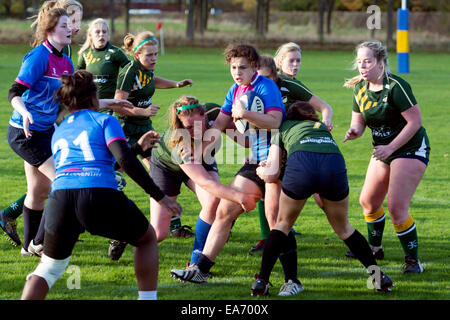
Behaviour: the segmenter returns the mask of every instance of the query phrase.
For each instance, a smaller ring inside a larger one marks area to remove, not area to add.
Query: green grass
[[[426,270],[425,274],[405,276],[400,273],[404,254],[388,217],[383,244],[386,250],[386,259],[379,264],[394,280],[397,285],[391,294],[378,294],[366,289],[367,275],[357,261],[344,258],[346,247],[333,232],[324,215],[312,200],[308,201],[295,227],[304,234],[297,238],[298,248],[299,276],[307,290],[291,299],[320,300],[336,299],[383,300],[449,299],[449,236],[450,232],[449,133],[447,125],[450,121],[449,109],[450,56],[442,54],[411,54],[411,74],[403,76],[411,85],[421,108],[423,121],[431,141],[431,161],[423,179],[416,192],[411,205],[411,213],[417,223],[420,245],[419,254]],[[183,267],[190,257],[193,239],[167,239],[159,245],[159,299],[188,299],[199,300],[222,299],[248,299],[253,275],[259,271],[260,256],[248,256],[247,251],[259,238],[259,225],[256,211],[241,215],[232,231],[232,238],[218,257],[212,271],[215,277],[206,285],[183,284],[169,277],[169,270],[174,267]],[[351,224],[366,235],[366,228],[358,200],[371,150],[368,131],[361,139],[343,144],[342,139],[350,121],[352,92],[342,87],[343,81],[355,73],[349,69],[353,54],[346,52],[304,51],[300,78],[316,95],[329,103],[334,109],[334,136],[346,159],[351,190],[349,214]],[[67,273],[54,285],[47,299],[137,299],[131,247],[127,249],[119,262],[110,261],[107,256],[108,240],[85,233],[74,249],[71,264],[79,267],[81,274],[81,290],[69,290],[66,285],[71,276]],[[161,133],[167,126],[167,108],[175,99],[184,94],[196,95],[201,101],[221,103],[232,81],[221,54],[223,49],[166,48],[166,55],[159,58],[156,74],[171,79],[193,78],[195,86],[188,88],[156,91],[153,102],[161,106],[161,110],[154,120],[154,127]],[[0,130],[3,134],[0,139],[0,208],[5,207],[24,193],[26,186],[22,160],[11,150],[6,139],[6,130],[12,108],[5,97],[18,72],[22,58],[29,48],[25,46],[0,45],[0,95]],[[0,243],[0,299],[19,299],[26,275],[34,270],[39,259],[20,257],[19,250],[2,239]],[[183,223],[194,226],[200,207],[193,194],[184,187],[178,201],[184,208]],[[126,193],[149,217],[148,197],[128,178]],[[228,184],[240,165],[219,165],[221,181]],[[277,264],[270,280],[274,284],[271,299],[278,299],[275,294],[283,280],[282,268]],[[391,54],[392,70],[396,70],[396,56]],[[22,218],[19,218],[19,234],[23,235]]]

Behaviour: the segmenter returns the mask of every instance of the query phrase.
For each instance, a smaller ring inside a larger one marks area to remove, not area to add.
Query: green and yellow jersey
[[[376,92],[368,90],[368,85],[367,81],[362,81],[355,85],[354,92],[353,107],[353,111],[361,114],[366,124],[372,131],[373,145],[386,145],[396,138],[406,125],[406,121],[401,114],[403,112],[417,104],[416,100],[412,92],[410,85],[403,79],[395,75],[390,74],[384,78],[382,90]],[[424,127],[421,127],[411,139],[404,145],[393,153],[390,158],[400,155],[417,155],[428,159],[430,150],[428,138]]]
[[[158,148],[153,149],[153,155],[162,163],[171,170],[175,172],[179,172],[182,171],[179,165],[184,163],[180,155],[174,148],[170,147],[169,143],[170,137],[172,133],[169,128],[162,134]]]
[[[303,101],[307,102],[312,98],[313,94],[303,83],[298,80],[294,78],[290,78],[280,74],[278,74],[279,79],[277,83],[279,89],[281,93],[283,104],[284,102],[286,113],[287,113],[290,105],[296,101]]]
[[[62,52],[67,55],[71,60],[72,58],[72,47],[70,45],[66,45],[63,49],[63,51]]]
[[[84,69],[90,72],[94,75],[94,82],[96,83],[98,90],[98,98],[103,99],[109,99],[114,98],[119,70],[128,64],[129,60],[125,53],[119,48],[112,45],[108,42],[106,46],[101,49],[89,48],[82,52],[78,60],[77,69]]]
[[[206,103],[204,104],[206,112],[206,117],[208,125],[211,126],[216,119],[220,112],[221,106],[215,103]]]
[[[129,93],[128,99],[135,107],[142,108],[146,108],[152,104],[152,97],[155,91],[154,72],[153,70],[144,70],[136,59],[134,59],[120,70],[117,82],[116,89],[124,91]],[[122,124],[123,129],[130,145],[136,142],[143,134],[149,130],[153,130],[152,123],[150,117],[134,116],[126,116],[118,114],[116,115]]]
[[[271,144],[277,145],[284,150],[286,150],[288,159],[292,153],[298,151],[305,151],[319,153],[336,153],[341,154],[339,149],[327,127],[321,122],[307,120],[303,121],[285,120],[282,124],[277,134],[274,135],[271,140]]]

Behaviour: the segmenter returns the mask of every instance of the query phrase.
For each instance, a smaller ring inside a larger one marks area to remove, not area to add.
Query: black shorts
[[[243,167],[236,173],[236,176],[239,175],[248,179],[254,182],[260,189],[262,193],[262,194],[264,198],[265,190],[265,182],[257,175],[256,170],[259,164],[249,163],[245,163]]]
[[[186,184],[190,178],[181,170],[177,172],[174,171],[169,168],[153,155],[152,154],[150,161],[150,170],[149,172],[150,176],[153,180],[164,193],[168,196],[176,196],[180,194],[181,186],[182,183]],[[218,172],[217,165],[215,161],[214,163],[210,165],[205,163],[202,164],[206,171],[211,171]]]
[[[312,194],[317,193],[321,196],[331,201],[339,201],[345,199],[349,193],[349,189],[347,176],[347,172],[344,159],[341,154],[331,153],[318,153],[302,151],[298,151],[291,154],[287,162],[282,184],[282,189],[285,194],[294,199],[299,200],[309,198]]]
[[[94,235],[99,235],[107,238],[124,241],[134,245],[147,231],[149,226],[148,220],[135,204],[129,200],[123,192],[108,188],[87,188],[83,189],[64,189],[54,191],[49,195],[45,209],[45,229],[44,252],[47,256],[56,259],[64,259],[70,256],[74,246],[80,234],[86,230]]]
[[[25,137],[24,129],[14,127],[9,124],[7,131],[8,142],[15,153],[16,153],[29,164],[35,167],[39,167],[52,156],[51,141],[52,136],[55,130],[54,128],[44,131],[32,131],[32,136],[28,138]]]

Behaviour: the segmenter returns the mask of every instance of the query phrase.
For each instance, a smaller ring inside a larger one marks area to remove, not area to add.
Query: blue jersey
[[[255,91],[262,100],[264,104],[264,114],[272,110],[277,110],[283,113],[283,121],[285,117],[285,110],[280,91],[274,81],[263,76],[257,75],[256,76],[253,81],[245,88],[238,86],[236,83],[231,86],[225,98],[225,101],[221,109],[221,112],[231,116],[232,112],[232,106],[237,99],[244,93],[248,91]],[[269,130],[256,130],[255,134],[249,136],[251,144],[252,156],[252,160],[257,161],[262,161],[267,158],[270,146],[271,134]]]
[[[109,144],[119,139],[126,141],[122,128],[118,120],[114,116],[85,109],[80,111],[70,114],[56,129],[52,137],[52,151],[55,162],[56,175],[52,185],[52,190],[65,189],[94,188],[108,188],[117,189],[117,183],[115,179],[114,166],[115,160],[108,148]]]
[[[28,111],[32,114],[34,123],[29,126],[30,130],[42,131],[50,129],[56,121],[59,104],[54,102],[54,95],[56,91],[61,85],[60,76],[64,74],[72,74],[74,70],[71,60],[65,55],[58,56],[54,53],[51,45],[47,41],[31,51],[24,57],[20,71],[15,81],[29,88],[23,93],[22,98]],[[10,124],[15,127],[22,128],[23,124],[22,116],[15,109],[10,119]]]

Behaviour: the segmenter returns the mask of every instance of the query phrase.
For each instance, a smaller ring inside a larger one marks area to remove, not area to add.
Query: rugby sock
[[[259,220],[260,225],[261,239],[267,239],[269,235],[270,231],[270,227],[269,227],[267,219],[265,214],[265,210],[264,201],[262,200],[260,200],[257,204]]]
[[[8,207],[4,209],[4,214],[7,218],[15,220],[16,219],[22,214],[23,210],[24,201],[26,196],[26,194],[24,194],[18,199],[9,206]]]
[[[202,273],[209,273],[210,270],[215,263],[208,258],[208,257],[201,253],[199,253],[198,263],[198,267]]]
[[[294,232],[291,230],[288,235],[287,240],[286,246],[281,252],[279,257],[281,265],[282,265],[285,276],[285,282],[288,282],[289,278],[295,282],[298,282],[297,278],[298,272],[297,274],[298,269],[297,258],[297,245]]]
[[[418,258],[418,238],[417,234],[416,225],[414,221],[410,215],[405,221],[400,224],[394,224],[394,228],[396,232],[404,251],[405,255],[409,255],[417,260]]]
[[[205,222],[199,217],[198,217],[195,228],[195,238],[192,252],[190,264],[197,263],[198,263],[199,254],[203,250],[211,225]]]
[[[275,264],[281,252],[283,247],[285,247],[288,241],[288,237],[281,231],[274,229],[272,229],[266,241],[262,257],[261,266],[260,271],[258,277],[263,280],[267,282],[269,281],[270,275]]]
[[[170,223],[170,231],[175,230],[179,228],[181,228],[182,224],[181,226],[181,218],[179,217],[172,217]]]
[[[368,242],[372,248],[381,247],[384,228],[385,226],[385,215],[384,208],[380,207],[376,212],[364,215],[367,224],[368,236]]]
[[[24,205],[23,208],[23,217],[24,231],[24,235],[23,248],[28,251],[28,248],[29,244],[36,235],[38,229],[40,224],[43,213],[43,210],[34,210],[30,209]]]
[[[154,291],[138,291],[138,296],[139,294],[138,300],[157,300],[157,292],[156,290]]]
[[[371,249],[367,241],[364,237],[359,231],[355,229],[355,231],[348,238],[344,240],[344,242],[350,250],[363,265],[367,268],[372,265],[377,265],[377,264]]]
[[[44,240],[45,230],[45,214],[43,214],[41,220],[35,237],[34,238],[33,243],[36,245],[43,244]]]

